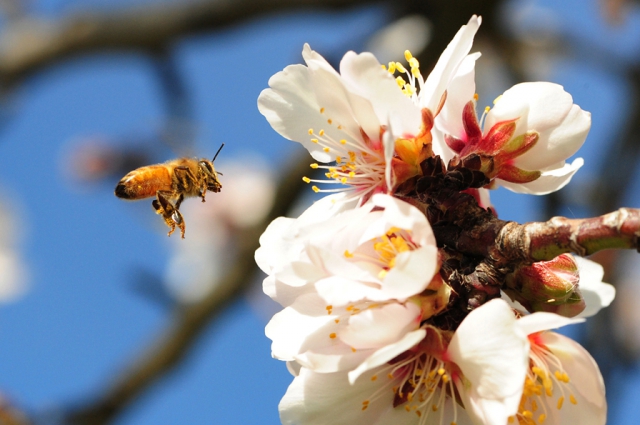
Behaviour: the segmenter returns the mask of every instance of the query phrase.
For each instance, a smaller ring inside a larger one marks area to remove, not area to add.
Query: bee
[[[179,208],[184,199],[190,197],[200,197],[204,203],[207,190],[217,193],[220,192],[222,186],[218,179],[218,175],[213,164],[224,144],[222,144],[212,160],[191,158],[180,158],[163,163],[141,167],[128,173],[118,183],[115,189],[115,195],[119,198],[129,200],[138,200],[155,196],[152,205],[156,213],[161,215],[170,230],[168,236],[172,234],[177,226],[181,232],[181,238],[185,237],[185,223]]]

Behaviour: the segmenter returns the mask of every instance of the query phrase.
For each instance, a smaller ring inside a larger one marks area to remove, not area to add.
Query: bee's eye
[[[204,161],[200,161],[199,163],[200,167],[207,171],[209,174],[213,174],[213,169],[212,165],[208,162]]]

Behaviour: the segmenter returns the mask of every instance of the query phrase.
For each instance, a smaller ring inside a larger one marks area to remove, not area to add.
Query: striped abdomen
[[[120,198],[133,200],[151,197],[156,195],[157,191],[161,190],[168,191],[172,191],[172,176],[169,167],[163,164],[156,164],[158,165],[145,166],[132,171],[123,177],[117,185],[115,189],[115,195]]]

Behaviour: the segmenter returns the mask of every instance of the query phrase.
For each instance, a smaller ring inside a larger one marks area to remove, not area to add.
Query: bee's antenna
[[[216,159],[221,150],[224,146],[226,144],[222,143],[220,147],[213,158],[212,162],[215,162]]]

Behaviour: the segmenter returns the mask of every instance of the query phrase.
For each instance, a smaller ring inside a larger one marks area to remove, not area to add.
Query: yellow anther
[[[378,375],[374,375],[371,377],[371,381],[376,381],[378,377],[376,376]]]
[[[335,333],[330,333],[329,337],[332,339],[335,339],[337,336],[337,334]]]
[[[409,60],[409,64],[412,69],[419,69],[419,63],[417,59],[416,58],[412,58]]]
[[[355,308],[354,305],[350,305],[346,307],[346,311],[351,311]]]
[[[405,50],[404,55],[405,59],[408,61],[410,61],[413,57],[410,51],[409,50]]]
[[[418,77],[420,75],[420,71],[419,68],[415,67],[412,67],[411,70],[412,75],[416,77]]]
[[[538,422],[541,424],[543,424],[544,423],[546,419],[546,415],[545,414],[541,414],[538,418]]]
[[[318,139],[313,138],[312,140],[311,138],[311,142],[316,143],[318,143]]]
[[[331,125],[333,121],[331,120],[333,119],[328,119],[327,122],[330,126]]]
[[[485,109],[485,113],[488,113],[490,111],[490,107],[488,106],[486,106]]]
[[[326,172],[325,175],[327,178],[331,178],[332,174],[330,172]]]
[[[325,133],[323,129],[322,128],[319,132],[319,136],[324,136]]]
[[[320,108],[320,112],[322,115],[325,111],[325,108],[323,107]]]
[[[531,409],[533,412],[537,411],[538,407],[536,402],[537,401],[533,400],[531,402]]]
[[[565,372],[563,372],[562,377],[563,382],[567,383],[571,382],[570,381],[568,374]]]
[[[319,167],[320,166],[316,163],[312,163],[311,165],[310,163],[310,167],[313,169],[318,169]]]
[[[311,181],[311,179],[305,176],[301,179],[306,183],[310,183]]]
[[[330,150],[328,147],[324,147],[323,150],[323,151],[327,153],[331,151]]]
[[[388,67],[388,72],[392,74],[395,73],[396,69],[396,65],[395,62],[389,62]]]
[[[337,128],[338,130],[342,130],[343,126],[342,128],[342,125],[338,125]]]
[[[576,405],[577,403],[577,401],[573,394],[570,394],[569,399],[572,404]]]
[[[385,70],[387,69],[386,65],[382,64],[381,63],[381,67],[384,71]]]
[[[449,381],[449,376],[447,375],[443,375],[442,378],[443,383],[447,384]]]
[[[499,95],[498,97],[493,100],[493,104],[495,105],[502,97],[502,95]]]
[[[451,424],[449,425],[457,425],[457,423],[455,422],[451,422]]]
[[[351,351],[355,353],[356,352],[356,348],[352,347],[351,346]]]
[[[334,319],[334,321],[337,325],[340,321],[340,319]]]
[[[508,419],[508,423],[514,423],[515,419],[513,416],[509,416]]]
[[[336,158],[336,163],[339,164],[342,162],[342,157],[338,156]]]
[[[400,76],[399,75],[396,79],[396,81],[397,85],[401,88],[406,84],[405,80]]]
[[[431,407],[432,411],[434,411],[434,412],[438,410],[438,406],[435,404],[434,403]]]
[[[378,278],[380,279],[384,279],[388,273],[388,271],[384,269],[382,269],[378,274]]]
[[[316,186],[312,186],[312,190],[316,193],[317,193],[321,190]]]
[[[521,413],[522,415],[522,416],[528,419],[532,419],[533,417],[533,413],[531,411],[525,410]]]
[[[562,373],[560,371],[556,370],[554,374],[555,378],[562,381]]]
[[[394,377],[392,373],[388,373],[388,375],[387,375],[389,379],[393,379]]]
[[[325,307],[327,311],[331,311],[333,307],[332,305],[329,305]]]
[[[473,98],[475,101],[478,101],[479,97],[478,93],[474,93]]]
[[[342,184],[346,184],[347,182],[347,177],[342,177],[340,180]]]
[[[398,62],[396,62],[396,67],[399,72],[404,73],[406,72],[406,70],[402,64]]]
[[[311,127],[308,131],[308,134],[311,135],[313,134],[313,130]]]
[[[352,178],[356,176],[354,175],[356,175],[354,171],[350,171],[352,172],[349,172],[349,177]]]
[[[409,405],[405,405],[404,407],[407,412],[410,412],[410,408],[411,409]]]
[[[564,396],[561,396],[558,400],[557,404],[557,408],[560,409],[561,409],[564,401]]]
[[[344,139],[341,139],[340,142],[340,143],[344,145],[348,142]]]
[[[542,378],[543,378],[546,376],[546,372],[542,369],[538,367],[535,366],[531,369],[534,374]]]
[[[418,417],[421,417],[422,416],[422,412],[420,410],[416,410],[415,413],[416,413]]]
[[[438,375],[443,376],[445,373],[445,369],[443,368],[439,368],[437,371]]]
[[[347,258],[352,258],[353,256],[353,252],[352,254],[349,250],[345,250],[344,255]]]
[[[407,396],[408,403],[409,401],[410,403],[413,399],[413,393],[409,393]]]

